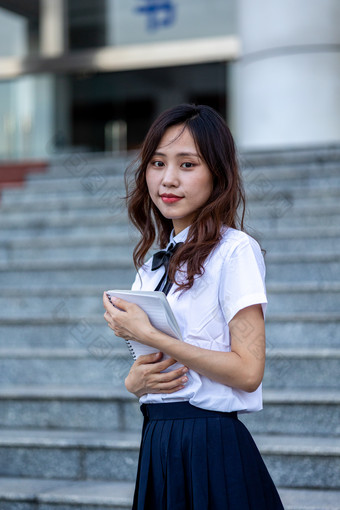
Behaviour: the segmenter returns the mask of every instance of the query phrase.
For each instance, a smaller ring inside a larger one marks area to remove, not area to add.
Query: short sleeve
[[[249,236],[245,236],[223,263],[219,292],[219,300],[225,319],[228,324],[238,311],[249,306],[261,303],[264,317],[266,311],[267,301],[265,283],[265,266],[263,256],[260,247],[256,241]]]

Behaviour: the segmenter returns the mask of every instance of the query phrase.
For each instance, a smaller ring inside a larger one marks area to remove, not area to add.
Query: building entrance
[[[71,76],[67,78],[69,91],[69,117],[70,126],[66,126],[65,132],[70,132],[70,145],[92,151],[102,151],[121,148],[131,150],[136,149],[141,143],[152,120],[162,111],[177,104],[185,102],[209,104],[222,114],[225,119],[227,115],[227,95],[226,62],[132,71]]]

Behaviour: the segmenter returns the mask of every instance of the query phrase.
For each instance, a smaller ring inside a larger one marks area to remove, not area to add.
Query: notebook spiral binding
[[[134,350],[129,340],[126,340],[126,343],[130,352],[130,353],[135,361],[137,358]]]
[[[137,358],[134,350],[129,340],[125,340],[131,355],[132,355],[133,359],[136,360]],[[111,304],[113,304],[109,295],[107,293],[107,296]]]

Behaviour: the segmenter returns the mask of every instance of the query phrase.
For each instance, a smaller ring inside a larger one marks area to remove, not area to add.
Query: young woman
[[[118,337],[134,340],[158,349],[160,353],[140,357],[135,361],[125,382],[127,389],[139,397],[144,420],[133,506],[133,510],[283,510],[280,498],[258,450],[248,430],[238,418],[236,414],[262,410],[262,381],[265,363],[265,336],[264,317],[266,305],[265,268],[261,250],[257,242],[243,231],[244,197],[233,138],[223,119],[209,106],[180,105],[165,112],[153,123],[143,144],[133,189],[128,192],[128,208],[130,220],[141,231],[141,238],[134,251],[134,262],[138,272],[132,289],[161,290],[165,293],[180,327],[184,341],[173,338],[155,329],[140,307],[117,298],[112,306],[104,292],[105,320]],[[145,256],[155,240],[163,250],[144,263]],[[162,360],[162,352],[170,357]]]

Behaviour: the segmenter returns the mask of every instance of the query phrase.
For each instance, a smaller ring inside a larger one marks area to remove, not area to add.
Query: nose
[[[178,173],[176,168],[175,165],[169,164],[165,167],[162,178],[162,185],[165,187],[177,187],[179,184]]]

